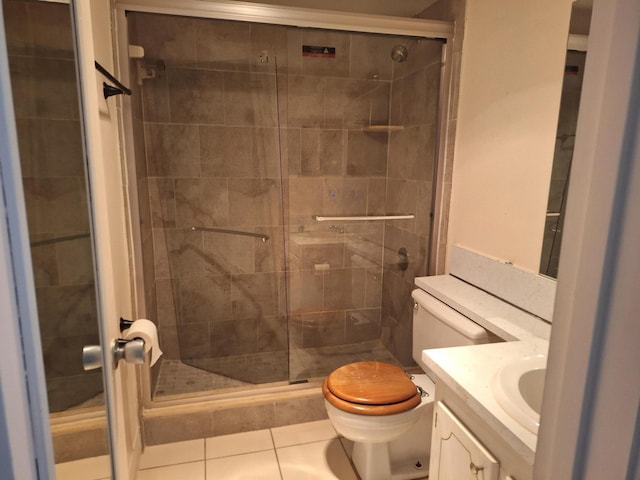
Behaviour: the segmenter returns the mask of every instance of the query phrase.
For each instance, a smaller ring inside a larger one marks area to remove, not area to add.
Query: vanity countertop
[[[442,382],[464,401],[467,406],[481,418],[498,434],[505,439],[527,463],[533,464],[537,439],[537,435],[529,431],[513,419],[497,402],[491,388],[492,379],[502,367],[522,357],[547,354],[550,324],[452,276],[416,277],[416,285],[502,338],[505,342],[459,347],[424,350],[421,358],[436,378],[436,383]]]

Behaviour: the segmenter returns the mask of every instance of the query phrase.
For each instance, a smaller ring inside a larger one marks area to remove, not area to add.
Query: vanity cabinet
[[[431,456],[429,476],[429,480],[498,480],[499,474],[499,462],[485,447],[442,402],[438,401],[434,413],[434,425],[432,439]]]

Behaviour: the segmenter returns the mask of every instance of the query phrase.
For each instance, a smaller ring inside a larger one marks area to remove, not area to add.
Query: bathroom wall
[[[79,235],[84,237],[72,240],[40,244],[31,249],[50,411],[57,412],[78,406],[95,406],[101,404],[102,380],[101,371],[83,372],[80,353],[84,345],[99,343],[94,280],[80,120],[78,107],[75,62],[68,5],[5,0],[3,4],[10,60],[10,66],[29,231],[32,244],[46,240]]]
[[[513,262],[517,266],[533,272],[538,271],[560,98],[571,2],[546,0],[542,3],[530,4],[469,0],[467,4],[461,75],[459,114],[457,128],[449,236],[449,244],[457,244],[491,257]]]
[[[160,339],[167,359],[187,359],[203,367],[211,357],[287,351],[289,337],[294,348],[317,348],[380,339],[384,263],[387,275],[385,344],[396,354],[410,351],[410,290],[415,273],[425,274],[428,239],[439,73],[440,43],[382,36],[143,14],[129,14],[130,42],[144,46],[148,63],[163,61],[167,69],[156,79],[142,81],[142,110],[146,155],[137,154],[141,203],[148,191],[150,217],[143,228],[143,244],[151,225],[154,265],[145,253],[145,274],[155,286]],[[312,215],[357,215],[416,212],[418,220],[386,225],[390,249],[383,252],[384,223],[317,223]],[[268,234],[268,242],[246,237],[187,231],[191,226],[226,228]],[[336,47],[335,58],[302,56],[302,44]],[[391,46],[406,43],[411,57],[404,65],[390,61]],[[395,133],[362,131],[368,125],[387,125],[390,121],[406,128]],[[402,245],[409,251],[409,270],[394,270]],[[433,87],[435,94],[425,95],[425,86]],[[312,372],[298,371],[304,379]],[[286,313],[291,320],[287,333]]]

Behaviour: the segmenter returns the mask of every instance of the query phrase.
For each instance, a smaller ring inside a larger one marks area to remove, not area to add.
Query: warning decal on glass
[[[335,58],[335,47],[320,46],[302,45],[302,55],[306,57],[316,57],[331,58]]]

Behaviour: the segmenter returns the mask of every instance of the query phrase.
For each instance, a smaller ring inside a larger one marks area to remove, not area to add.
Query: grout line
[[[274,453],[276,458],[278,470],[280,475],[281,480],[283,480],[283,475],[278,454],[278,450],[275,445],[275,441],[273,437],[273,432],[271,427],[269,431],[271,437],[273,448]]]
[[[203,461],[204,469],[203,467],[204,473],[204,479],[202,480],[206,480],[207,478],[207,464],[206,445],[206,438],[204,438],[203,441],[204,447],[203,445],[204,450],[203,455],[204,460]]]
[[[174,463],[163,465],[158,465],[150,467],[144,468],[139,468],[138,471],[145,471],[157,469],[161,469],[179,465],[195,464],[196,463],[202,462],[205,460],[193,460],[189,461],[180,461],[176,463]]]

